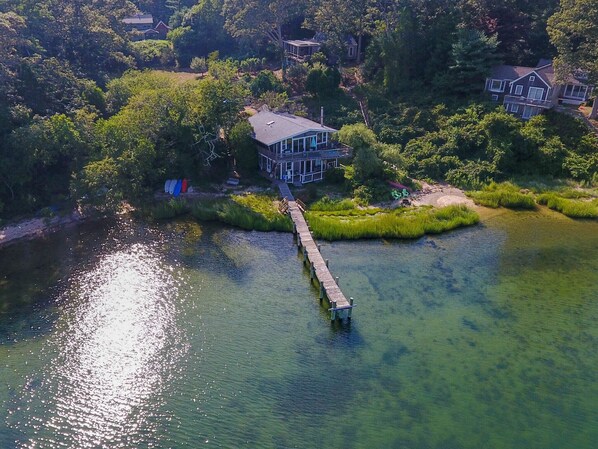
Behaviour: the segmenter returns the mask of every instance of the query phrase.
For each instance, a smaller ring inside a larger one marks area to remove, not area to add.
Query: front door
[[[292,182],[293,180],[293,163],[291,162],[287,162],[286,165],[286,182]]]

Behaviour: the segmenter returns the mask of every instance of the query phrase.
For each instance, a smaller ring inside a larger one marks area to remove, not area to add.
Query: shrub
[[[252,93],[255,97],[258,97],[264,93],[270,91],[278,92],[282,92],[284,89],[282,84],[274,74],[273,72],[267,70],[263,70],[251,81],[249,86]]]
[[[339,184],[345,181],[345,176],[344,169],[340,167],[336,167],[327,170],[324,175],[326,180],[327,181],[334,184]]]
[[[256,72],[264,66],[265,62],[265,58],[261,59],[253,57],[255,58],[248,58],[241,61],[239,66],[241,71],[246,72]]]
[[[175,61],[175,56],[170,42],[162,40],[142,40],[132,44],[136,59],[140,67],[156,67],[173,65]]]
[[[362,185],[354,189],[353,193],[355,202],[362,206],[366,206],[369,205],[373,198],[373,194],[371,189],[368,186]]]
[[[305,89],[310,93],[316,97],[327,97],[332,96],[337,92],[341,79],[340,72],[335,68],[325,67],[321,64],[314,64],[313,68],[309,70],[305,83]]]
[[[191,61],[190,66],[191,70],[192,70],[198,73],[203,73],[207,72],[208,68],[208,65],[206,59],[204,58],[197,57],[193,57]]]

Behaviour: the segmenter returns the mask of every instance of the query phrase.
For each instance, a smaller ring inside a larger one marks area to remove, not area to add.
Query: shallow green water
[[[129,221],[81,227],[43,242],[25,243],[0,251],[0,448],[237,448],[560,448],[593,449],[598,439],[598,223],[572,221],[550,213],[502,213],[486,219],[484,225],[414,242],[360,242],[324,244],[322,250],[347,295],[355,297],[357,305],[351,326],[331,326],[288,235],[251,233],[184,222],[150,227]]]

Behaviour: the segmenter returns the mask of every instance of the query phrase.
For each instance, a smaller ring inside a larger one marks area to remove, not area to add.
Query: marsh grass
[[[427,234],[434,234],[448,231],[459,227],[468,226],[478,223],[479,217],[475,212],[464,206],[455,205],[437,209],[399,209],[392,211],[380,212],[374,215],[365,215],[357,216],[347,215],[343,217],[338,215],[332,216],[313,211],[306,214],[309,223],[315,237],[328,240],[382,238],[417,238]]]
[[[356,209],[355,203],[350,199],[346,198],[337,200],[329,198],[328,196],[323,196],[322,198],[310,205],[309,209],[313,211],[344,211]]]
[[[161,220],[170,219],[187,214],[190,210],[190,206],[185,200],[178,198],[172,198],[167,202],[159,203],[149,208],[146,213],[148,215],[155,220]]]
[[[467,192],[468,196],[473,199],[475,203],[487,207],[494,208],[503,207],[513,209],[533,209],[537,206],[532,195],[520,192],[519,186],[506,182],[500,184],[492,183],[485,187],[480,191]]]
[[[587,196],[577,197],[567,197],[559,193],[546,193],[538,196],[537,200],[539,204],[542,204],[553,210],[557,211],[571,218],[598,218],[598,199],[589,200],[578,199],[581,198],[587,198]]]
[[[248,230],[267,231],[279,231],[290,232],[292,229],[292,224],[290,218],[279,213],[275,203],[275,197],[268,195],[240,195],[229,198],[225,198],[199,201],[195,203],[191,210],[191,214],[198,219],[204,221],[217,221],[244,229]]]

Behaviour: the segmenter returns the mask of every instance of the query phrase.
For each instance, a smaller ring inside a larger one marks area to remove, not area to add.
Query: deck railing
[[[518,104],[528,106],[532,106],[544,108],[551,108],[553,105],[552,101],[542,100],[533,99],[520,96],[514,96],[506,95],[503,103]]]
[[[341,144],[329,144],[329,145],[319,148],[321,149],[308,150],[300,152],[294,152],[288,151],[280,153],[276,153],[264,148],[260,148],[259,152],[272,160],[281,161],[311,160],[318,159],[337,159],[350,157],[353,153],[351,148]]]

